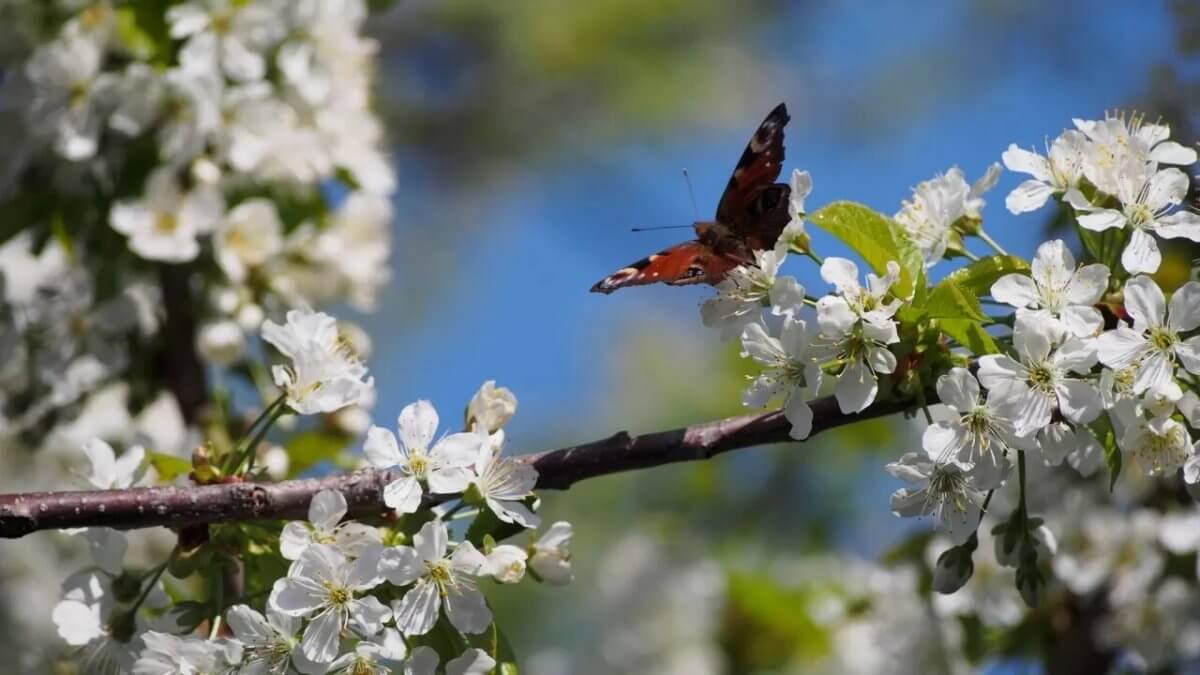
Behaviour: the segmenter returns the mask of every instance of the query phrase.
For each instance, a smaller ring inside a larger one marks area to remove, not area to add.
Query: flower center
[[[1154,222],[1154,213],[1145,203],[1135,203],[1128,207],[1127,219],[1132,227],[1137,228],[1143,228]]]
[[[325,581],[323,584],[326,590],[326,601],[328,605],[340,608],[348,604],[352,598],[352,594],[350,590],[331,581]]]
[[[437,586],[439,594],[443,597],[447,596],[449,589],[456,585],[450,570],[450,563],[446,560],[442,559],[434,562],[426,562],[426,576]]]
[[[154,228],[159,234],[168,235],[174,233],[178,228],[178,222],[176,218],[173,214],[165,213],[159,213],[156,218],[154,224]]]
[[[1150,342],[1155,349],[1160,352],[1167,352],[1176,344],[1177,338],[1171,330],[1159,327],[1150,329]]]
[[[1043,393],[1051,392],[1056,379],[1054,370],[1048,363],[1039,363],[1028,368],[1027,383],[1030,388]]]
[[[969,502],[965,489],[965,477],[960,473],[953,471],[936,470],[931,476],[928,491],[930,498],[937,501],[940,510],[950,505],[957,513],[965,513]]]
[[[407,466],[410,473],[415,476],[421,479],[427,478],[431,463],[427,454],[424,448],[417,447],[410,450]]]

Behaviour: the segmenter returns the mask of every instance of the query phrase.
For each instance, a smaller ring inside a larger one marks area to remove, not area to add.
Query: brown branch
[[[270,483],[240,483],[202,486],[130,488],[125,490],[50,492],[0,495],[0,538],[18,538],[35,531],[79,527],[107,527],[126,529],[165,526],[174,528],[220,522],[305,518],[311,497],[323,489],[336,489],[344,494],[353,517],[376,516],[386,511],[382,496],[383,487],[396,477],[391,470],[370,469],[337,476]],[[566,489],[578,481],[599,476],[675,463],[704,460],[734,449],[789,441],[790,424],[779,411],[733,417],[671,430],[633,436],[623,431],[599,441],[517,457],[539,471],[538,489]],[[883,401],[858,414],[842,414],[832,396],[812,401],[814,434],[855,422],[894,414],[911,407],[911,401]],[[937,396],[929,391],[927,400],[934,402]]]

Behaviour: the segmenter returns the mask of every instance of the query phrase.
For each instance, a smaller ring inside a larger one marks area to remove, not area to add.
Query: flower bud
[[[515,413],[517,405],[516,397],[509,389],[502,387],[495,387],[495,380],[487,380],[473,397],[468,405],[466,413],[466,425],[468,429],[481,427],[491,433],[495,432],[508,422]]]
[[[975,547],[971,541],[966,544],[949,548],[938,557],[933,574],[932,589],[941,594],[951,594],[959,590],[973,575],[974,568],[972,554]]]

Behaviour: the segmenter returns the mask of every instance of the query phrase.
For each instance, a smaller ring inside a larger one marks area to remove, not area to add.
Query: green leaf
[[[832,203],[809,215],[809,220],[836,237],[857,253],[879,275],[886,274],[888,261],[895,261],[901,266],[901,277],[895,289],[897,296],[907,297],[912,294],[924,268],[920,252],[901,227],[889,218],[863,205],[851,202],[842,201]]]
[[[925,306],[925,313],[929,318],[940,319],[965,319],[980,322],[990,322],[990,318],[984,313],[977,297],[969,293],[950,279],[943,279],[930,293]]]
[[[290,459],[289,472],[291,476],[299,475],[316,465],[324,461],[335,461],[339,455],[347,446],[351,439],[348,435],[334,431],[319,429],[299,433],[289,439],[285,446]]]
[[[190,461],[171,455],[155,452],[147,452],[149,464],[154,468],[160,479],[166,482],[174,481],[178,476],[186,475],[192,471],[192,465]]]
[[[172,46],[168,26],[159,0],[131,0],[115,10],[114,28],[117,45],[137,60],[165,64],[169,58]]]
[[[499,520],[491,510],[483,507],[473,520],[467,530],[465,538],[478,548],[483,548],[485,537],[489,536],[496,541],[500,541],[524,531],[523,527],[514,523],[505,523]]]
[[[1028,273],[1030,268],[1028,263],[1020,257],[1008,255],[1004,256],[997,255],[980,259],[946,276],[941,283],[949,281],[977,297],[989,294],[992,286],[996,281],[1007,274],[1018,273]]]
[[[984,331],[983,326],[977,321],[969,319],[939,319],[936,324],[943,332],[977,355],[1000,353],[1000,349],[991,336]]]

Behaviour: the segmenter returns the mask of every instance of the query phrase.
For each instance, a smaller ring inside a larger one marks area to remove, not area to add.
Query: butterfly
[[[593,285],[590,291],[607,294],[624,287],[660,283],[672,285],[717,284],[734,268],[754,261],[754,251],[772,248],[790,218],[789,210],[790,186],[773,182],[778,178],[784,158],[784,127],[790,119],[785,104],[780,103],[765,118],[753,135],[738,162],[718,204],[715,220],[694,222],[696,239],[675,245],[620,269]]]

